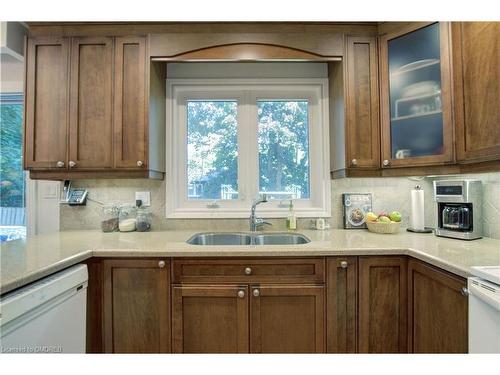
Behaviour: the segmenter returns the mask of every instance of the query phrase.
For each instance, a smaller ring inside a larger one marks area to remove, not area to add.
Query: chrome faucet
[[[256,217],[256,213],[255,213],[257,205],[268,202],[267,198],[265,194],[263,194],[262,197],[254,202],[251,207],[251,214],[249,219],[250,225],[250,231],[253,231],[251,232],[257,231],[260,226],[265,225],[273,225],[270,223],[265,221],[261,218]]]

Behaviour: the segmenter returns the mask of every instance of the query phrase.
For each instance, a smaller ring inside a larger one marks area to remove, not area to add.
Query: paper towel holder
[[[432,228],[425,227],[423,230],[419,229],[407,228],[408,233],[409,232],[418,233],[431,233],[433,232]],[[420,185],[416,185],[415,188],[415,190],[419,190],[422,189]]]

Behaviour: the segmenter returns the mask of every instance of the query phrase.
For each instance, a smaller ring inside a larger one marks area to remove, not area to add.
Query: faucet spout
[[[268,202],[267,197],[264,193],[260,198],[253,203],[251,207],[251,212],[249,220],[250,224],[250,231],[257,231],[258,227],[259,227],[265,224],[269,225],[273,225],[271,223],[265,222],[262,218],[258,218],[256,215],[256,208],[259,204]]]

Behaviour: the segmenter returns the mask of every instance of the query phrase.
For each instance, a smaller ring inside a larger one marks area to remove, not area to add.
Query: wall
[[[89,196],[92,200],[84,207],[75,207],[63,206],[61,210],[61,230],[98,229],[100,224],[100,206],[96,201],[105,202],[121,202],[134,203],[134,191],[150,191],[152,206],[154,230],[177,230],[186,229],[209,230],[248,230],[248,219],[197,219],[193,220],[175,219],[165,219],[165,181],[143,180],[76,180],[72,183],[77,187],[84,187],[89,189]],[[347,178],[332,181],[332,217],[330,221],[333,228],[342,228],[342,217],[341,194],[345,192],[371,192],[373,196],[373,207],[375,212],[398,210],[402,212],[404,223],[408,223],[409,209],[409,191],[417,184],[421,185],[425,192],[426,226],[435,226],[435,210],[432,194],[432,177],[417,181],[413,179],[402,177],[396,178]],[[454,178],[476,178],[483,181],[483,194],[484,230],[485,236],[500,239],[500,173],[486,173],[486,174],[438,177],[435,179]],[[270,219],[273,224],[272,230],[285,230],[285,224],[283,219]],[[308,228],[310,219],[299,220],[299,228]]]

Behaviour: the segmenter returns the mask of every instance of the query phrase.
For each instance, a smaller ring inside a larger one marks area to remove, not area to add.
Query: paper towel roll
[[[424,225],[424,191],[418,186],[416,186],[415,189],[411,190],[411,202],[410,225],[410,229],[419,230],[424,230],[425,226]]]

